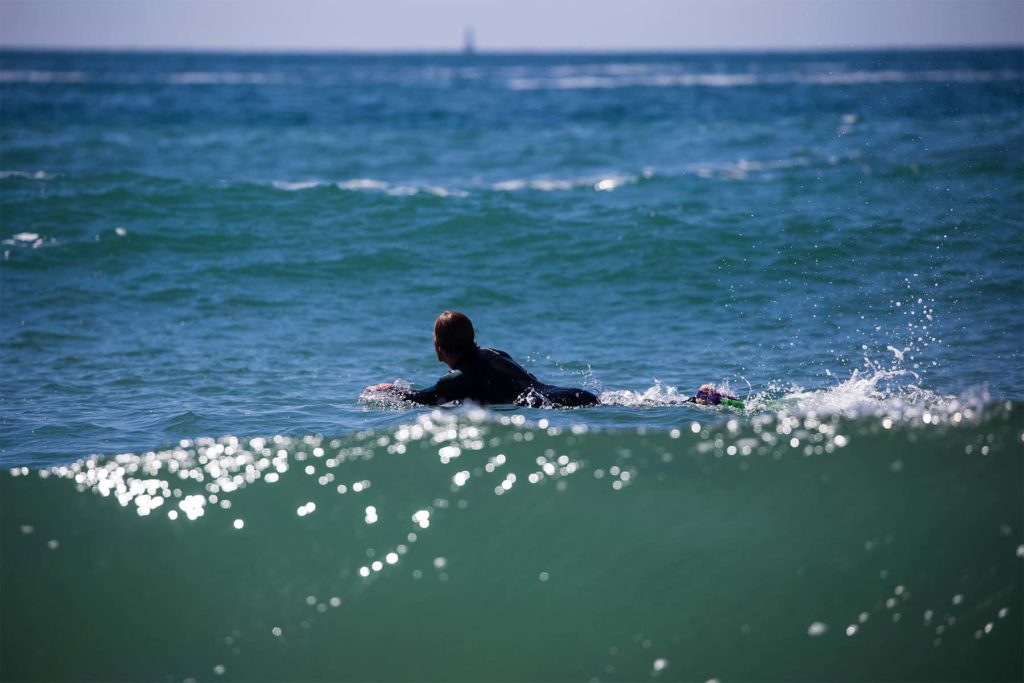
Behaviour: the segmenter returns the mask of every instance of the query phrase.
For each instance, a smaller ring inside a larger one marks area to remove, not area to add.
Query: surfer
[[[580,407],[600,404],[598,397],[591,392],[581,389],[559,387],[542,383],[503,351],[476,345],[473,325],[467,316],[457,311],[444,311],[436,320],[434,326],[434,346],[438,360],[449,366],[451,371],[439,379],[434,386],[419,391],[395,386],[389,383],[367,387],[367,393],[386,393],[408,401],[426,405],[437,405],[468,400],[480,404],[513,404],[530,407]]]

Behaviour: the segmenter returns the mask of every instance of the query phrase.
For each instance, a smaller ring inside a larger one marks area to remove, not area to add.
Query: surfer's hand
[[[375,385],[369,386],[365,391],[370,393],[381,392],[385,392],[390,391],[394,389],[394,385],[391,383],[383,383]]]

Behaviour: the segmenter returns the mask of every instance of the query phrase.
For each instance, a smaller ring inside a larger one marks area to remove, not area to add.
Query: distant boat
[[[462,53],[465,55],[471,55],[475,53],[475,40],[473,27],[467,25],[464,30],[464,39]]]

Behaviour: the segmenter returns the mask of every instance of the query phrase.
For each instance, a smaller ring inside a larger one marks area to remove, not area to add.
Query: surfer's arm
[[[431,387],[421,390],[401,389],[397,392],[403,400],[425,405],[439,405],[461,399],[465,397],[464,385],[466,381],[464,376],[460,371],[455,370],[442,377]]]
[[[397,386],[392,383],[380,383],[382,384],[373,385],[366,388],[364,395],[371,395],[375,394],[380,395],[384,395],[401,400],[409,401],[426,405],[437,405],[443,401],[436,385],[427,389],[417,391]]]
[[[434,387],[418,391],[414,390],[402,390],[398,392],[399,396],[404,400],[424,405],[437,405],[441,402],[441,396],[435,385]]]

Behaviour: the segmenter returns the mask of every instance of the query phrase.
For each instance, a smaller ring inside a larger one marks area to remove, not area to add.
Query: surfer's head
[[[473,326],[469,318],[461,312],[453,311],[445,311],[437,317],[434,326],[434,344],[438,359],[453,368],[459,359],[473,351],[477,348]]]

